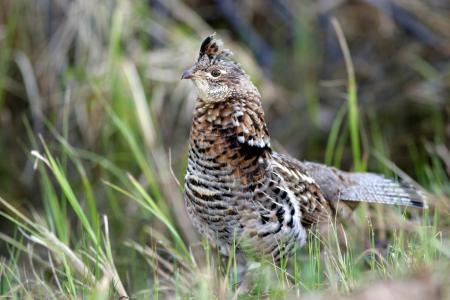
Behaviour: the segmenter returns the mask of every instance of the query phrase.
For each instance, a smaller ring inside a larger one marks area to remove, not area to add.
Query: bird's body
[[[190,137],[188,162],[185,180],[185,197],[188,213],[199,232],[219,248],[222,253],[228,254],[233,245],[238,249],[247,245],[263,256],[271,256],[278,260],[282,254],[306,243],[308,231],[313,224],[330,219],[338,201],[361,201],[424,207],[423,197],[413,188],[372,173],[348,173],[316,163],[302,162],[272,150],[258,91],[243,70],[230,57],[229,51],[221,49],[220,43],[210,35],[202,44],[198,61],[192,68],[183,74],[183,78],[193,79],[200,93],[196,103]]]
[[[230,245],[237,242],[232,239],[245,238],[252,242],[261,252],[278,257],[278,246],[283,243],[291,246],[304,244],[306,240],[306,226],[301,222],[303,206],[312,210],[326,210],[326,203],[313,180],[291,163],[288,158],[271,151],[264,141],[266,133],[262,110],[258,107],[258,97],[249,95],[245,102],[237,99],[219,103],[208,104],[201,101],[197,102],[191,134],[189,156],[185,185],[186,200],[188,211],[196,227],[213,242],[218,244],[222,252],[227,254]],[[263,141],[264,145],[254,146],[239,142],[237,137],[244,127],[248,129],[247,141],[251,138],[255,141]],[[300,205],[299,200],[305,204]],[[256,128],[260,129],[260,134]]]

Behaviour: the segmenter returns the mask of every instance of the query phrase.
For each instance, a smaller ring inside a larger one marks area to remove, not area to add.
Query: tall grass
[[[357,87],[354,69],[349,49],[341,27],[335,18],[331,22],[336,32],[343,54],[347,72],[347,95],[348,99],[347,103],[348,109],[348,125],[350,132],[351,146],[355,171],[364,171],[363,162],[361,161],[360,136],[359,128],[358,124],[359,120],[357,98]]]

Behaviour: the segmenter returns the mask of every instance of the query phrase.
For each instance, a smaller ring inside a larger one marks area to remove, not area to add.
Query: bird
[[[340,203],[356,204],[360,202],[389,204],[425,208],[426,200],[420,189],[408,183],[395,181],[378,174],[349,172],[315,162],[301,161],[287,155],[279,153],[273,149],[262,106],[260,93],[242,67],[233,59],[231,51],[223,47],[223,42],[213,34],[202,41],[197,59],[193,65],[182,73],[181,79],[190,79],[194,84],[198,94],[195,104],[189,140],[188,158],[184,186],[184,196],[186,209],[195,229],[224,255],[229,256],[234,252],[244,252],[250,250],[257,255],[279,261],[281,257],[288,255],[297,247],[305,245],[309,232],[318,224],[329,221],[337,211]]]

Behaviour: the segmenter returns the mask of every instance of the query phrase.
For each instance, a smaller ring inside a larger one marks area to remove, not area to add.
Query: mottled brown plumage
[[[183,73],[182,78],[192,79],[198,90],[198,97],[195,108],[190,136],[188,165],[185,180],[185,199],[188,212],[196,228],[225,254],[229,253],[231,245],[236,244],[238,250],[248,246],[263,256],[272,256],[277,260],[283,252],[289,252],[292,248],[305,244],[308,230],[316,223],[329,219],[338,201],[361,201],[424,207],[424,199],[415,189],[375,174],[365,173],[348,173],[316,163],[302,162],[288,156],[282,155],[272,150],[258,91],[242,68],[231,59],[231,51],[222,48],[222,43],[210,35],[202,42],[198,59],[194,66]]]

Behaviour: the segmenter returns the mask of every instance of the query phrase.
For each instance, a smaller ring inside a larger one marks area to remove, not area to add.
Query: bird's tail
[[[404,182],[398,182],[373,173],[346,173],[345,175],[352,184],[342,189],[339,196],[340,200],[347,201],[360,201],[372,203],[380,203],[394,205],[412,206],[413,207],[423,208],[427,207],[425,194],[422,191],[411,184]]]
[[[403,181],[398,182],[380,175],[372,173],[354,173],[342,171],[325,165],[311,162],[304,162],[303,166],[320,187],[326,199],[332,202],[343,201],[347,203],[352,202],[356,203],[359,202],[378,203],[409,206],[423,208],[427,208],[425,193],[418,187]]]

